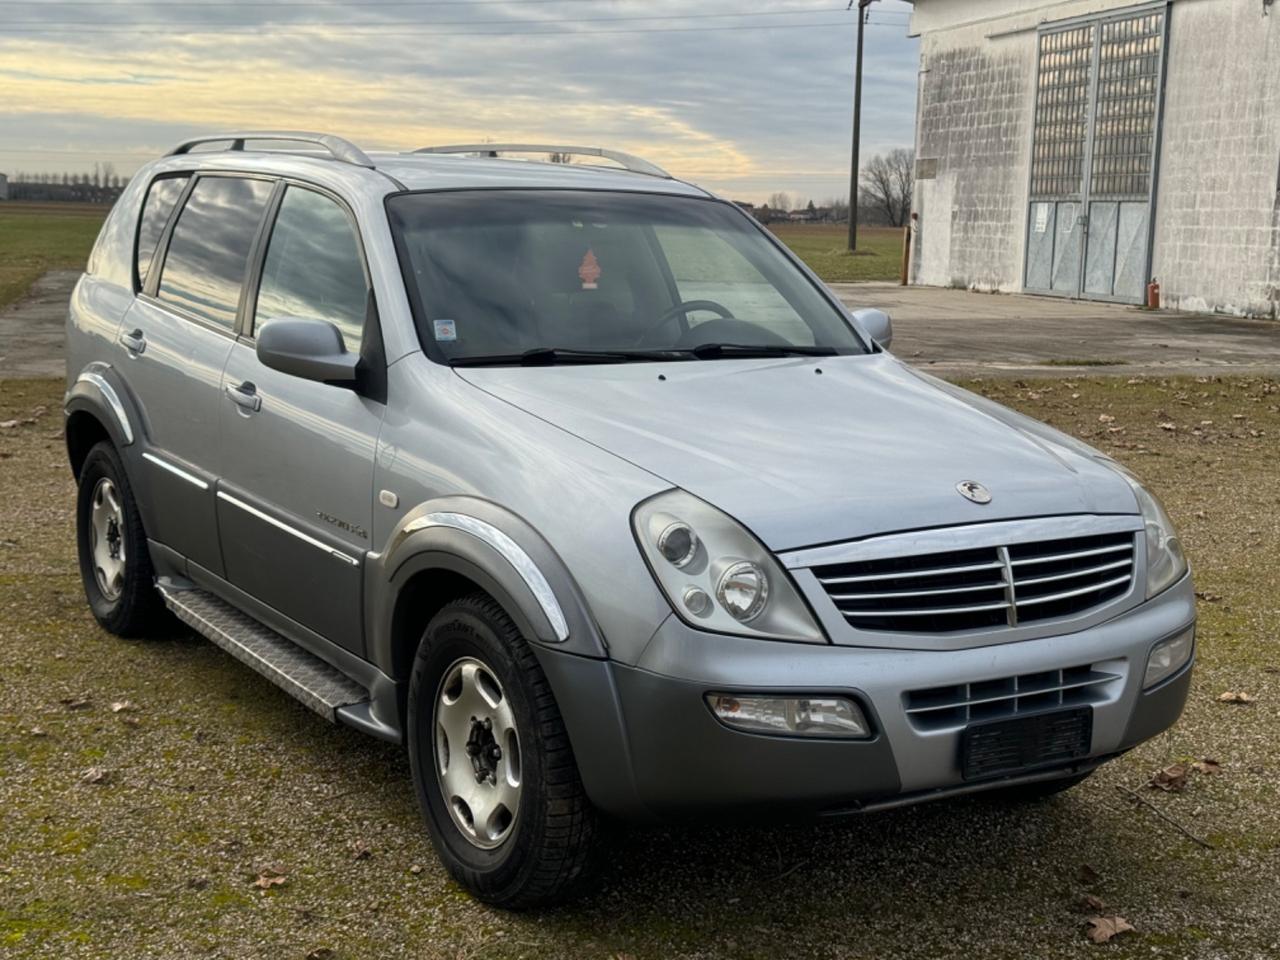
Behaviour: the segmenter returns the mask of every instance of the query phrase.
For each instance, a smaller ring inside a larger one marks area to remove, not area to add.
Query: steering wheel
[[[648,327],[636,341],[637,344],[646,344],[655,333],[672,320],[690,313],[703,310],[713,312],[723,319],[728,320],[735,319],[732,313],[723,305],[715,301],[702,299],[685,301],[677,304],[665,312]]]

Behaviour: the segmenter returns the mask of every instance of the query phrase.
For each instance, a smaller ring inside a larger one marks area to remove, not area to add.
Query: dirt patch
[[[47,272],[37,280],[26,297],[18,303],[0,310],[0,379],[61,377],[65,371],[64,348],[68,305],[71,293],[80,275],[79,270],[57,270]]]

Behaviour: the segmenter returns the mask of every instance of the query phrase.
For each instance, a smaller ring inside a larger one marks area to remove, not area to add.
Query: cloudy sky
[[[843,0],[337,0],[0,0],[0,171],[83,172],[108,161],[123,175],[186,136],[226,129],[318,129],[345,135],[370,150],[483,140],[598,143],[638,152],[680,175],[740,199],[760,201],[777,189],[815,200],[846,195],[856,16]],[[863,156],[913,141],[917,43],[906,36],[910,6],[901,0],[877,0],[870,10],[864,95]]]

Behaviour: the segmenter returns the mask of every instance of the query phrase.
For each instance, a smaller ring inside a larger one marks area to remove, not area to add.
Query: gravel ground
[[[1013,809],[972,798],[834,822],[617,831],[599,882],[582,902],[543,914],[509,915],[476,904],[450,882],[436,862],[417,815],[402,751],[327,724],[210,645],[180,633],[161,641],[125,642],[102,633],[87,613],[74,563],[71,483],[61,443],[60,384],[50,381],[0,382],[0,431],[0,498],[7,508],[0,540],[0,953],[7,957],[270,958],[511,957],[619,958],[1272,957],[1280,955],[1280,624],[1280,384],[1264,379],[1098,379],[985,382],[976,388],[1094,442],[1131,465],[1161,493],[1185,535],[1202,593],[1200,663],[1187,712],[1179,725],[1055,801]],[[1137,928],[1102,947],[1086,939],[1087,894]],[[1220,762],[1220,773],[1192,772],[1182,793],[1149,789],[1147,779],[1171,763],[1207,758]],[[1119,788],[1128,787],[1213,848],[1201,847]],[[285,878],[264,892],[253,881],[268,868]],[[1252,705],[1219,703],[1226,691],[1249,693]]]

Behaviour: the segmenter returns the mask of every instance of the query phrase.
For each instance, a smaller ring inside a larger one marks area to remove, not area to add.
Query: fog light
[[[750,732],[802,737],[829,738],[866,738],[870,736],[869,726],[860,706],[852,700],[836,697],[766,697],[725,694],[708,694],[706,699],[714,714],[728,726]]]
[[[1171,676],[1187,663],[1193,653],[1195,630],[1193,626],[1185,632],[1159,642],[1152,649],[1149,655],[1144,680],[1144,689],[1150,688]]]

